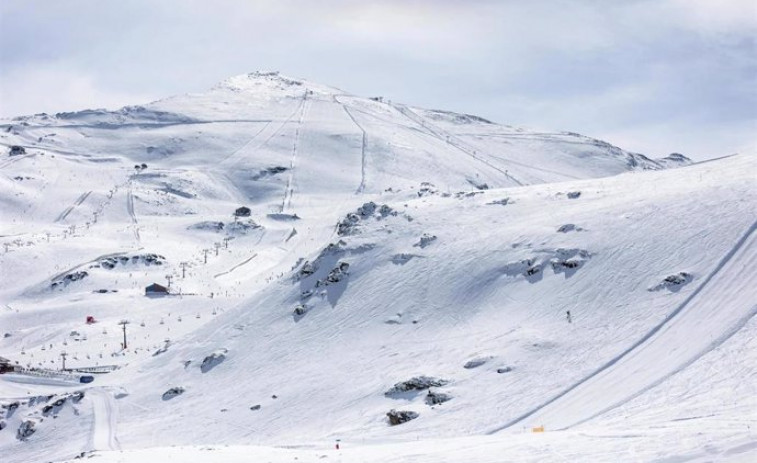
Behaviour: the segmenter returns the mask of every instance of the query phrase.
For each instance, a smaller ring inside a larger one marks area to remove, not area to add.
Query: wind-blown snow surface
[[[25,147],[25,154],[6,157],[0,166],[3,249],[1,264],[0,354],[29,367],[57,368],[65,349],[68,367],[121,366],[85,386],[70,383],[77,377],[44,378],[22,374],[0,375],[0,403],[20,402],[0,433],[3,461],[61,460],[89,450],[126,450],[100,456],[105,462],[168,458],[243,461],[253,455],[273,461],[313,461],[325,454],[348,462],[417,458],[413,461],[642,460],[676,461],[751,458],[757,450],[755,322],[757,287],[750,269],[757,261],[755,157],[742,155],[676,169],[662,169],[689,162],[676,156],[658,162],[576,134],[541,133],[493,124],[479,118],[356,97],[335,89],[271,74],[234,77],[206,93],[171,98],[144,106],[7,120],[0,143]],[[432,391],[452,399],[427,406],[427,390],[385,394],[396,384],[422,375],[442,380]],[[27,397],[54,394],[61,398],[79,389],[86,395],[46,414]],[[170,274],[174,296],[144,297],[145,285],[166,282]],[[385,414],[391,409],[415,411],[419,418],[390,427]],[[15,438],[22,421],[34,421],[36,432],[23,441]],[[121,319],[127,319],[128,349],[121,349]],[[250,207],[250,216],[231,217],[239,206]],[[170,445],[206,447],[151,449]],[[184,392],[164,396],[174,386]],[[89,314],[99,323],[83,324]]]

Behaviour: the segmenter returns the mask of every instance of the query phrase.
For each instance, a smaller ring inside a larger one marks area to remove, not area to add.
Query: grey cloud
[[[70,110],[75,103],[98,106],[138,103],[147,98],[203,90],[225,77],[258,69],[273,69],[366,95],[381,95],[411,104],[476,113],[499,122],[577,131],[618,143],[629,149],[663,156],[677,140],[689,140],[680,150],[695,156],[712,156],[713,148],[697,149],[715,139],[722,140],[722,155],[754,141],[744,128],[755,120],[757,69],[755,62],[755,19],[749,19],[749,2],[735,0],[717,10],[704,0],[639,0],[615,2],[593,0],[515,1],[269,1],[197,0],[105,2],[91,0],[53,1],[8,0],[0,4],[0,114],[9,115],[26,112]],[[35,93],[35,99],[18,97],[19,88]]]

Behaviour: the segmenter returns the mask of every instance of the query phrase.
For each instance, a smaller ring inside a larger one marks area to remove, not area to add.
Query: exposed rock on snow
[[[21,155],[26,154],[26,151],[24,147],[16,145],[10,147],[9,151],[9,155],[12,156]]]
[[[402,382],[397,383],[391,388],[384,393],[385,396],[390,397],[402,395],[404,393],[414,391],[419,391],[427,389],[431,387],[440,387],[449,383],[449,380],[426,376],[418,376]]]
[[[472,191],[468,192],[462,191],[455,194],[455,198],[459,199],[470,198],[471,198],[484,193],[483,191]]]
[[[302,278],[311,275],[317,271],[318,267],[317,262],[305,261],[299,271],[297,272],[298,278]]]
[[[466,369],[473,369],[482,366],[493,358],[490,356],[487,357],[480,357],[470,360],[462,366]]]
[[[557,232],[562,233],[567,233],[573,231],[583,231],[583,228],[579,227],[574,224],[570,223],[569,224],[565,224],[561,226],[557,229]]]
[[[424,248],[428,246],[432,243],[437,240],[437,236],[425,233],[424,233],[420,238],[418,243],[414,244],[414,247],[417,247]]]
[[[350,264],[346,262],[340,262],[331,270],[323,283],[327,285],[339,282],[346,276],[348,275],[348,271]]]
[[[431,183],[427,182],[422,182],[420,187],[418,191],[417,192],[418,197],[420,197],[437,194],[439,192],[438,191],[435,186]]]
[[[580,197],[581,196],[581,192],[579,191],[575,191],[571,192],[568,192],[567,194],[567,198],[570,199],[576,199]]]
[[[397,265],[403,265],[407,263],[412,259],[419,256],[413,254],[403,253],[399,253],[401,254],[396,254],[392,257],[391,262]]]
[[[256,180],[255,181],[263,179],[267,177],[274,176],[281,173],[286,172],[289,168],[282,166],[273,166],[261,170],[256,174],[252,176],[252,180]]]
[[[51,283],[51,287],[55,288],[62,285],[67,285],[73,282],[81,280],[90,275],[85,271],[77,271],[72,273],[64,275],[60,280],[57,280]]]
[[[166,341],[162,347],[156,350],[153,354],[153,356],[157,356],[166,352],[167,352],[170,346],[171,345],[170,340],[166,340]]]
[[[225,226],[224,222],[208,221],[204,221],[186,227],[191,230],[201,230],[217,232],[224,230]]]
[[[430,406],[435,405],[441,404],[448,401],[453,398],[448,394],[429,390],[424,400],[426,404]]]
[[[302,219],[295,213],[296,214],[276,213],[270,213],[266,215],[267,217],[273,220],[282,221],[296,221]]]
[[[508,366],[506,367],[502,367],[497,369],[496,372],[499,374],[507,373],[513,371],[513,368]]]
[[[169,400],[178,396],[184,393],[186,389],[180,386],[179,386],[177,387],[173,387],[169,389],[163,393],[162,398],[165,401]]]
[[[228,352],[228,350],[224,348],[220,348],[215,351],[209,355],[205,357],[200,367],[202,373],[206,373],[224,361]]]
[[[97,261],[102,268],[109,269],[113,269],[120,264],[122,265],[142,263],[147,266],[154,265],[163,265],[165,260],[164,256],[151,253],[148,254],[128,256],[110,257]]]
[[[661,282],[654,286],[648,289],[651,291],[657,291],[663,289],[668,289],[672,291],[676,291],[693,280],[693,276],[689,273],[685,272],[679,272],[679,273],[670,275],[664,278]]]
[[[409,411],[400,411],[393,409],[387,413],[389,424],[393,426],[401,424],[417,418],[420,416],[417,412]]]
[[[356,212],[347,214],[345,218],[340,221],[337,225],[337,234],[341,236],[351,235],[359,232],[359,226],[360,222],[369,218],[373,218],[377,220],[391,216],[395,216],[399,214],[386,204],[380,206],[371,201],[364,204],[356,210]]]
[[[17,439],[24,441],[33,434],[36,432],[35,426],[35,422],[30,420],[26,420],[22,422],[17,431]]]
[[[556,256],[549,261],[555,273],[564,273],[568,276],[570,276],[588,260],[591,256],[589,252],[581,249],[557,249],[555,252]]]
[[[536,251],[544,256],[536,257],[506,264],[503,269],[503,273],[509,276],[517,276],[521,274],[529,281],[533,283],[541,279],[544,267],[549,263],[555,273],[563,273],[570,278],[585,262],[591,258],[591,254],[588,251],[580,249],[569,249],[559,248],[554,250],[548,249]]]
[[[510,198],[503,198],[501,199],[492,201],[486,204],[489,205],[506,205],[511,204],[511,202]]]
[[[242,221],[228,222],[228,223],[212,221],[204,221],[188,226],[187,229],[192,230],[208,231],[218,233],[226,230],[226,236],[239,236],[244,235],[254,230],[263,227],[251,219]]]
[[[295,321],[298,321],[312,308],[305,304],[299,304],[294,308],[293,312],[293,316]]]
[[[487,190],[490,188],[488,184],[472,179],[468,178],[470,179],[467,179],[467,182],[479,190]]]

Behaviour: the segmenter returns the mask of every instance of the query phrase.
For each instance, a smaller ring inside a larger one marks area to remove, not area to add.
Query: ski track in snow
[[[393,104],[394,108],[410,120],[424,128],[428,134],[456,148],[470,157],[484,164],[502,174],[507,178],[514,182],[519,186],[523,186],[525,184],[515,178],[506,171],[494,165],[476,154],[477,150],[468,147],[455,135],[429,123],[421,116],[416,113],[406,106],[403,105]]]
[[[492,434],[524,422],[534,426],[544,425],[552,430],[563,430],[589,421],[631,400],[665,381],[726,341],[757,314],[757,287],[751,277],[751,270],[757,262],[757,222],[755,222],[691,295],[662,321],[637,342],[594,372],[543,404],[510,422],[488,432]],[[740,294],[741,304],[729,302],[731,294]],[[689,339],[687,343],[681,345],[680,339]]]
[[[237,154],[245,149],[254,141],[259,137],[259,135],[269,127],[273,121],[272,120],[268,120],[261,129],[256,132],[250,139],[219,162],[222,164],[226,162]]]
[[[303,126],[304,119],[305,119],[309,103],[307,97],[306,93],[300,106],[300,114],[297,127],[295,131],[292,150],[289,173],[284,193],[284,197],[280,208],[280,212],[283,213],[285,209],[291,206],[291,202],[293,191],[294,176],[300,132]]]
[[[5,168],[10,166],[17,162],[21,161],[22,159],[26,159],[37,155],[37,153],[30,153],[28,154],[22,155],[18,155],[14,156],[7,160],[1,163],[0,164],[0,169],[5,169]]]
[[[499,126],[303,84],[293,84],[263,75],[235,88],[150,103],[159,110],[192,118],[158,123],[107,122],[109,114],[71,118],[75,125],[32,119],[24,131],[6,136],[17,146],[55,129],[57,137],[38,153],[0,159],[9,223],[2,223],[6,252],[1,255],[0,354],[31,367],[57,367],[61,350],[69,351],[71,363],[112,362],[121,368],[98,378],[81,403],[53,419],[40,420],[35,437],[21,444],[14,438],[24,407],[0,436],[0,453],[14,461],[48,461],[95,449],[104,461],[167,461],[154,446],[195,452],[183,461],[227,461],[213,445],[261,445],[272,451],[293,450],[275,461],[321,461],[322,454],[335,461],[502,461],[591,461],[630,458],[627,449],[643,450],[641,461],[718,456],[757,448],[744,427],[757,423],[750,414],[753,354],[757,290],[749,286],[750,270],[757,261],[757,233],[750,214],[755,198],[748,182],[755,163],[743,156],[668,171],[640,172],[644,166],[628,166],[620,150],[584,137]],[[383,394],[393,383],[421,374],[445,377],[452,403],[428,408],[422,394],[393,400]],[[28,386],[41,395],[83,385],[0,375],[7,398],[29,399]],[[115,270],[96,265],[102,259],[132,253],[147,229],[152,250],[166,256],[162,265],[121,265]],[[352,233],[339,235],[334,224],[367,201],[389,205],[398,215],[361,218]],[[573,272],[547,272],[552,251],[582,249],[597,257]],[[262,228],[222,233],[202,224],[225,223],[241,203]],[[141,289],[168,274],[181,281],[181,297],[147,298]],[[666,291],[645,291],[664,276],[684,270],[695,276],[690,284]],[[88,277],[56,291],[39,291],[54,270],[52,282],[89,265]],[[532,258],[544,264],[537,282],[502,271]],[[420,412],[420,418],[396,428],[387,424],[386,411],[395,407]],[[228,350],[228,359],[210,372],[200,372],[198,362],[220,346]],[[464,196],[452,193],[470,188],[472,173],[504,188]],[[342,284],[321,284],[340,261],[351,265]],[[193,193],[152,201],[162,182]],[[319,262],[318,276],[296,281],[304,261]],[[122,350],[118,320],[129,319],[130,350]],[[186,387],[186,394],[167,402],[160,394],[172,386]],[[203,260],[203,252],[224,235],[227,247]],[[516,426],[546,426],[547,434],[514,433]],[[428,248],[415,245],[424,233],[440,238]],[[491,362],[469,370],[465,362],[480,355]],[[561,314],[576,307],[578,322],[568,326]],[[118,401],[104,384],[130,389]],[[356,453],[332,452],[334,437]],[[556,233],[568,222],[583,232]],[[303,318],[292,314],[298,303],[309,309]],[[238,462],[259,456],[241,448]],[[564,191],[582,191],[581,198],[566,200]],[[151,170],[132,169],[147,158]],[[99,320],[94,326],[83,323],[90,313]],[[140,216],[135,212],[135,188],[140,198]],[[171,349],[154,355],[169,338]],[[426,181],[438,191],[419,191]],[[455,440],[476,433],[468,443]],[[275,217],[285,211],[298,217]]]
[[[235,265],[229,269],[223,272],[214,275],[214,279],[224,275],[228,274],[232,272],[238,268],[246,264],[256,257],[258,255],[257,253],[253,253],[253,255],[239,263]]]
[[[118,416],[118,405],[112,393],[101,388],[93,388],[86,390],[86,396],[91,400],[94,417],[89,447],[93,450],[120,450],[120,444],[116,436]]]
[[[334,95],[334,101],[341,105],[343,109],[349,117],[362,133],[361,150],[361,181],[355,193],[357,194],[361,194],[365,191],[366,179],[366,132],[362,125],[358,122],[352,113],[343,102],[339,101],[338,97]]]
[[[304,97],[287,118],[286,118],[269,134],[266,133],[273,123],[270,121],[245,144],[221,162],[222,165],[228,164],[232,166],[235,166],[245,159],[250,157],[258,150],[267,144],[272,139],[280,133],[295,116],[297,114],[301,111],[305,101]],[[261,136],[265,136],[267,134],[266,138],[249,151],[245,149]],[[236,159],[238,157],[241,159]]]
[[[65,220],[68,215],[77,207],[83,203],[92,192],[93,191],[87,191],[79,196],[75,202],[70,206],[63,211],[55,220],[56,223]]]
[[[504,171],[492,165],[487,161],[481,158],[476,154],[480,149],[463,140],[460,136],[444,130],[426,120],[423,116],[419,115],[406,106],[400,105],[393,105],[396,109],[411,120],[425,128],[429,133],[441,140],[446,142],[470,156],[484,163],[502,173],[520,186],[527,185],[512,176],[508,171]],[[504,162],[520,166],[532,170],[547,173],[553,175],[558,175],[567,179],[577,179],[579,178],[565,173],[543,168],[509,159],[505,159]],[[531,134],[527,136],[515,134],[501,135],[506,138],[529,138],[537,140],[544,140],[548,134]],[[493,137],[491,134],[486,136]],[[448,141],[445,137],[449,137]]]
[[[137,246],[139,246],[141,241],[138,222],[134,209],[133,186],[133,179],[129,181],[128,185],[126,202],[127,210],[132,222],[132,227],[136,242]]]

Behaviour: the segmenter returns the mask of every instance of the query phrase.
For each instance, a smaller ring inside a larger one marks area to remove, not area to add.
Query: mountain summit
[[[365,98],[276,73],[259,72],[230,78],[203,93],[175,96],[141,106],[26,116],[0,122],[0,236],[4,248],[0,254],[0,453],[5,463],[70,459],[94,452],[104,461],[250,461],[321,461],[332,456],[349,461],[455,461],[550,460],[556,452],[573,460],[599,461],[622,454],[648,461],[746,454],[754,449],[755,347],[757,286],[748,268],[757,258],[755,157],[739,155],[698,164],[677,153],[658,161],[575,133],[537,131],[497,124],[472,115],[412,107],[380,97]]]

